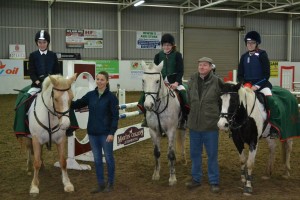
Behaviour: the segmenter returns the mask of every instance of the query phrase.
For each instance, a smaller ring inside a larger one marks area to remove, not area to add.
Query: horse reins
[[[241,106],[241,104],[237,107],[233,113],[222,113],[221,111],[220,116],[221,117],[222,117],[226,118],[229,124],[229,128],[235,130],[240,128],[247,122],[253,111],[256,103],[256,99],[257,97],[255,93],[254,92],[255,96],[255,97],[253,105],[249,114],[243,122],[239,124],[235,123],[234,125],[235,117],[237,112]],[[227,93],[223,93],[226,94],[237,94],[237,92],[225,92]],[[246,100],[246,112],[247,110],[247,98],[245,98]],[[229,120],[229,116],[231,115],[231,117]],[[246,94],[245,95],[246,97]]]
[[[34,107],[34,115],[36,120],[38,124],[48,132],[49,136],[49,141],[47,146],[48,150],[51,150],[52,142],[52,134],[60,130],[59,124],[58,124],[52,128],[51,129],[50,118],[50,113],[55,116],[59,119],[64,116],[70,117],[66,114],[70,112],[70,107],[67,111],[61,112],[57,111],[55,108],[54,102],[53,100],[54,94],[53,90],[55,90],[63,92],[70,90],[70,87],[66,89],[60,89],[53,87],[51,93],[51,95],[53,106],[54,111],[50,110],[48,106],[46,104],[44,100],[43,93],[41,93],[42,101],[44,105],[48,111],[48,127],[41,122],[38,118],[36,112],[36,105],[37,99],[35,100]],[[60,115],[62,116],[59,116]]]

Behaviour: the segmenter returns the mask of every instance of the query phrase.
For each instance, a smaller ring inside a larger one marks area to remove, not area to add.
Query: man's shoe
[[[91,194],[100,193],[98,192],[103,192],[105,188],[105,185],[102,185],[97,188],[91,191]]]
[[[108,183],[103,191],[103,192],[107,193],[113,191],[113,184],[109,183]]]
[[[192,181],[185,183],[185,186],[189,189],[191,189],[201,186],[201,183],[196,181],[193,179],[192,180]]]
[[[210,191],[213,193],[219,193],[220,192],[220,188],[218,184],[212,184],[210,188]]]
[[[148,127],[147,121],[146,118],[143,118],[142,122],[141,123],[141,127]]]
[[[271,126],[269,135],[270,139],[275,139],[279,137],[278,130],[272,126]]]

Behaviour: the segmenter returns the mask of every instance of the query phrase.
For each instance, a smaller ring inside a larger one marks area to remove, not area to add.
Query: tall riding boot
[[[179,125],[179,129],[185,130],[186,129],[186,125],[187,119],[190,109],[190,108],[187,102],[187,97],[186,90],[180,90],[179,93],[181,97],[182,102],[181,103],[181,107],[182,115]]]
[[[273,97],[274,96],[266,96],[267,100],[268,109],[270,113],[269,116],[269,122],[271,125],[269,137],[273,139],[274,138],[278,138],[280,133],[281,124],[281,120],[279,116],[279,113],[278,106]]]
[[[138,103],[137,107],[143,112],[144,116],[144,117],[141,123],[141,127],[148,127],[147,121],[146,118],[146,111],[143,105],[144,105],[145,97],[145,96],[144,92],[142,92],[139,100]]]

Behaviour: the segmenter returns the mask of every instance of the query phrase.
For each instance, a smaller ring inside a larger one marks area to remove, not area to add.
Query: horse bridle
[[[44,125],[38,118],[37,114],[36,113],[36,105],[37,99],[35,100],[34,107],[34,115],[36,120],[38,124],[48,132],[49,136],[49,141],[48,146],[47,146],[50,151],[51,147],[51,143],[52,143],[51,135],[56,132],[60,130],[59,124],[58,124],[52,128],[51,129],[50,118],[50,113],[55,116],[59,118],[59,119],[64,116],[69,117],[69,115],[66,115],[69,113],[70,109],[70,108],[67,110],[63,112],[60,112],[56,110],[55,105],[53,100],[54,96],[54,92],[53,90],[64,92],[69,90],[72,88],[70,87],[66,89],[60,89],[53,87],[51,93],[52,102],[54,111],[52,111],[46,104],[43,95],[43,93],[41,93],[42,101],[44,105],[48,111],[48,126]]]
[[[243,120],[243,122],[239,124],[235,122],[235,119],[237,112],[241,106],[241,104],[238,105],[240,106],[237,106],[233,113],[228,113],[230,112],[224,113],[220,112],[220,118],[225,118],[228,122],[230,130],[231,129],[235,130],[240,128],[247,122],[253,111],[256,103],[256,92],[255,94],[255,99],[252,108],[251,107],[251,112],[247,116],[245,120]],[[238,92],[225,92],[221,94],[223,95],[224,94],[238,94]],[[247,111],[247,101],[246,104],[246,108],[245,108]],[[247,99],[246,97],[245,99]]]
[[[158,111],[161,103],[161,99],[164,98],[164,97],[160,98],[159,95],[160,89],[161,91],[161,86],[162,76],[160,72],[144,72],[144,74],[155,75],[155,74],[160,75],[159,86],[157,92],[144,92],[145,94],[145,98],[148,94],[149,95],[153,98],[154,102],[159,102],[157,106],[156,104],[156,110],[153,110],[153,112],[157,115],[158,121],[160,132],[162,135],[163,131],[161,125],[160,119],[159,115],[164,112],[167,108],[169,103],[169,98],[170,94],[174,99],[175,95],[172,90],[168,89],[167,95],[165,97],[167,97],[167,102],[164,108],[160,111]],[[153,97],[154,93],[156,96],[156,98]]]

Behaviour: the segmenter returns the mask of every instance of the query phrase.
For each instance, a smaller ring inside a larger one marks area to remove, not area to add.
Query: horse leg
[[[65,155],[65,141],[66,139],[65,136],[59,144],[57,144],[57,148],[59,157],[59,161],[62,173],[62,180],[64,187],[64,191],[67,192],[72,192],[74,191],[74,187],[70,180],[68,176],[67,169],[67,165]]]
[[[156,133],[152,130],[150,128],[150,134],[153,141],[154,147],[154,151],[155,165],[154,172],[152,176],[152,180],[159,180],[160,178],[160,137],[156,135]]]
[[[34,174],[33,179],[31,183],[30,191],[30,195],[35,196],[37,196],[39,193],[39,187],[38,189],[39,184],[39,180],[38,176],[41,165],[41,158],[40,160],[41,154],[41,146],[36,136],[33,136],[32,141],[33,150],[34,154],[34,164],[33,162]]]
[[[290,173],[290,169],[291,171],[290,164],[290,157],[292,150],[293,140],[291,139],[290,139],[286,140],[286,141],[282,143],[282,155],[283,161],[285,165],[285,170],[286,170],[284,175],[282,176],[287,179],[288,177],[289,179]]]
[[[251,195],[253,191],[252,186],[252,172],[254,167],[254,163],[257,151],[257,143],[250,143],[249,148],[249,153],[247,161],[247,169],[246,182],[244,187],[244,191],[243,194],[247,196],[249,196]]]
[[[243,140],[239,137],[239,134],[233,131],[232,134],[232,138],[235,145],[239,153],[239,157],[241,173],[241,181],[243,184],[244,185],[246,181],[246,163],[247,159],[244,152],[244,144]]]
[[[168,148],[168,157],[170,165],[170,171],[169,184],[170,186],[175,185],[177,181],[176,176],[175,164],[176,160],[174,145],[175,135],[173,134],[168,134],[168,143],[169,141]]]
[[[26,137],[27,138],[24,138],[26,145],[27,161],[27,175],[31,176],[32,175],[33,165],[32,161],[33,153],[33,148],[31,139]]]
[[[181,162],[184,164],[182,165],[187,165],[187,163],[185,151],[185,146],[186,134],[186,130],[178,129],[177,128],[176,135],[176,151],[179,151],[180,152]]]
[[[261,178],[263,179],[270,179],[271,176],[273,172],[274,168],[275,157],[276,141],[274,139],[270,139],[270,137],[267,137],[266,139],[268,144],[269,150],[269,154],[268,163],[266,167],[265,173],[266,175]]]

